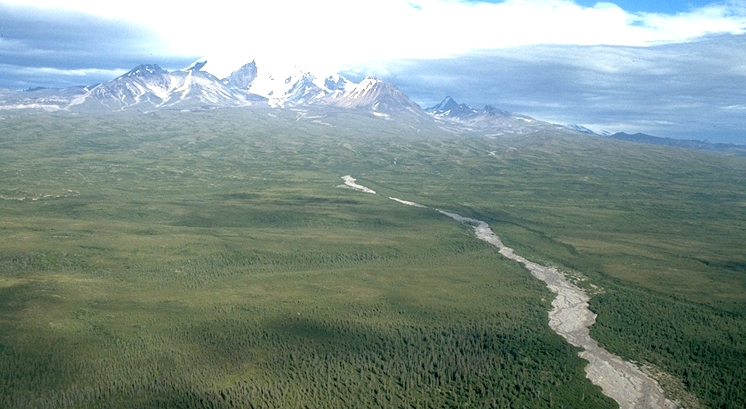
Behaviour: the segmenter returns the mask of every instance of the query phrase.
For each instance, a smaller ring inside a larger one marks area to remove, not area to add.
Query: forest
[[[391,407],[598,408],[618,406],[587,379],[578,352],[550,329],[546,318],[554,295],[522,267],[475,238],[469,226],[458,224],[433,210],[404,206],[388,199],[395,197],[486,221],[503,241],[522,255],[568,273],[591,295],[591,307],[599,316],[590,334],[609,350],[648,369],[671,397],[685,407],[746,407],[746,190],[746,157],[614,141],[568,131],[517,136],[447,132],[423,123],[383,120],[348,111],[315,113],[262,109],[227,109],[201,112],[118,113],[102,115],[38,114],[3,117],[0,143],[0,408],[162,408]],[[347,174],[379,193],[375,196],[340,187]]]

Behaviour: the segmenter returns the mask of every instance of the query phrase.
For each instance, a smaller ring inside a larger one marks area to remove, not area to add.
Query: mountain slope
[[[177,108],[246,106],[262,99],[234,87],[228,86],[209,73],[200,70],[206,62],[191,65],[187,70],[169,72],[154,64],[139,65],[127,73],[108,82],[96,85],[87,92],[71,101],[69,107],[118,109],[135,108]]]
[[[275,107],[287,107],[316,104],[326,104],[330,100],[338,97],[355,84],[336,73],[320,75],[300,66],[264,68],[253,62],[241,68],[223,81],[235,86],[244,91],[259,95],[267,99],[270,106]]]
[[[438,104],[432,107],[425,109],[427,113],[436,117],[455,117],[462,118],[471,116],[477,113],[477,111],[466,104],[459,104],[448,95],[445,99]]]
[[[248,91],[251,85],[257,76],[258,70],[255,61],[244,65],[237,70],[233,72],[226,78],[222,80],[224,85]]]
[[[127,73],[108,82],[99,84],[93,87],[84,94],[71,101],[70,106],[79,106],[90,107],[101,105],[110,109],[120,109],[126,106],[138,105],[142,103],[148,105],[160,105],[168,95],[173,86],[174,79],[171,75],[156,64],[144,64],[136,67]]]
[[[393,114],[402,114],[407,113],[422,117],[426,116],[425,112],[415,103],[395,86],[374,78],[367,77],[351,89],[338,97],[330,100],[329,104],[335,106],[345,108],[369,111],[378,116],[387,117]]]
[[[20,110],[37,109],[45,111],[57,111],[67,108],[72,100],[81,96],[88,92],[91,87],[81,86],[61,88],[36,88],[32,90],[28,90],[15,92],[10,90],[0,90],[0,110]]]

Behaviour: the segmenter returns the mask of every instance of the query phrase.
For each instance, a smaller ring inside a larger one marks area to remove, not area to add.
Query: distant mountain
[[[452,129],[477,130],[508,134],[524,134],[548,129],[561,130],[566,130],[567,128],[534,119],[527,116],[515,114],[487,105],[480,111],[465,104],[460,104],[448,96],[438,104],[424,110],[444,127]]]
[[[597,135],[597,133],[590,129],[584,126],[577,124],[570,124],[568,125],[564,125],[568,128],[581,133],[589,134],[593,135]]]
[[[445,99],[438,104],[432,107],[426,109],[426,112],[436,117],[461,118],[467,118],[475,115],[477,111],[465,104],[459,104],[448,95]]]
[[[24,91],[17,92],[9,90],[0,90],[0,110],[22,110],[35,109],[47,111],[56,111],[67,108],[72,100],[86,93],[90,87],[84,86],[76,86],[78,87],[60,88],[45,88],[39,87]]]
[[[669,138],[665,137],[658,137],[641,133],[631,134],[620,132],[605,136],[612,139],[641,143],[679,147],[688,149],[722,151],[735,151],[746,154],[746,145],[742,145],[726,143],[713,143],[705,141]]]
[[[471,117],[471,122],[482,127],[513,127],[522,128],[526,123],[541,122],[527,116],[515,114],[487,105],[472,118]]]
[[[353,109],[361,109],[368,110],[378,116],[387,117],[393,114],[407,113],[425,117],[426,115],[424,111],[406,95],[393,85],[374,78],[367,77],[358,84],[347,88],[344,93],[339,94],[329,99],[328,103],[334,106]]]

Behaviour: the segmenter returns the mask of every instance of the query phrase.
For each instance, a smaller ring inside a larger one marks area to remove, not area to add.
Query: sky
[[[580,124],[597,131],[643,132],[660,136],[746,144],[746,0],[713,1],[659,1],[516,0],[494,1],[446,0],[288,0],[235,2],[224,0],[195,4],[181,2],[132,0],[121,2],[81,0],[0,0],[0,88],[23,89],[41,86],[62,87],[108,81],[141,63],[156,63],[169,70],[184,68],[199,57],[208,59],[204,69],[222,78],[249,61],[256,60],[260,70],[296,64],[317,72],[340,72],[357,80],[369,74],[394,83],[423,107],[432,106],[447,95],[477,108],[487,105],[561,124]]]

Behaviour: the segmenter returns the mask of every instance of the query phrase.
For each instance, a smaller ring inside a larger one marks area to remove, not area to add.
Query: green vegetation
[[[238,407],[615,407],[584,376],[584,360],[546,325],[552,294],[520,266],[506,260],[465,227],[432,211],[403,206],[387,199],[389,195],[488,221],[505,243],[528,258],[576,272],[599,289],[590,304],[600,317],[591,334],[610,350],[632,360],[647,362],[675,377],[707,407],[744,407],[746,378],[746,253],[746,159],[738,157],[639,145],[568,134],[522,136],[453,135],[422,124],[386,121],[342,111],[317,119],[294,112],[257,109],[201,112],[125,113],[96,117],[48,114],[4,118],[0,136],[0,407]],[[373,196],[336,187],[347,173],[380,193]]]

